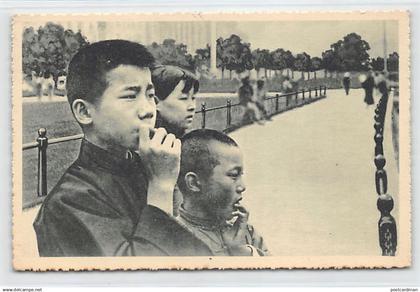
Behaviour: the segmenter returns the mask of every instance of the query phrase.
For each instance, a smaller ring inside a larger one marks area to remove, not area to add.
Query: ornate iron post
[[[37,191],[38,197],[46,196],[47,194],[47,156],[48,138],[46,137],[47,131],[45,128],[40,128],[38,131],[38,137],[36,140],[38,144],[38,182]]]
[[[229,128],[231,124],[231,101],[229,98],[227,101],[227,128]]]
[[[204,129],[206,125],[206,104],[204,101],[201,105],[202,122],[202,128]]]
[[[378,222],[379,242],[383,256],[395,256],[397,244],[397,236],[396,223],[394,218],[390,213],[395,205],[392,196],[388,193],[387,186],[388,188],[387,174],[385,169],[386,161],[383,150],[384,125],[388,99],[388,93],[383,93],[375,111],[374,123],[375,133],[374,139],[375,143],[375,157],[374,162],[376,167],[375,180],[376,191],[378,196],[377,203],[377,207],[380,212],[380,218]]]

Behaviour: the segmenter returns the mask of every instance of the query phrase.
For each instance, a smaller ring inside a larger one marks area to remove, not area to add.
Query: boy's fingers
[[[164,139],[163,146],[168,149],[171,149],[173,146],[174,141],[176,138],[173,134],[169,133],[169,135],[168,133]]]
[[[146,149],[150,143],[150,129],[149,127],[141,126],[139,128],[139,149]]]
[[[175,139],[173,143],[173,147],[172,147],[175,153],[181,153],[181,141],[179,139]]]
[[[151,140],[150,144],[155,147],[161,145],[164,139],[167,134],[166,130],[163,128],[158,128],[155,132],[155,133],[152,139]]]

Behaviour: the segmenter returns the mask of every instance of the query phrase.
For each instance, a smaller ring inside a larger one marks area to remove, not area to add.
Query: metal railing
[[[374,163],[376,167],[375,178],[375,184],[377,195],[377,207],[380,213],[380,218],[378,222],[379,244],[382,250],[382,256],[395,256],[397,247],[397,227],[395,219],[391,213],[394,206],[394,200],[392,195],[388,191],[388,182],[387,173],[385,169],[386,161],[383,142],[384,140],[384,136],[385,120],[387,111],[389,96],[389,92],[385,85],[382,89],[382,95],[375,110],[374,123],[375,134],[374,136],[375,146],[374,150],[375,154]],[[394,94],[398,94],[398,91],[394,90]]]
[[[38,197],[43,197],[47,195],[47,149],[49,145],[63,143],[82,139],[85,135],[81,134],[51,139],[48,139],[47,134],[47,130],[41,127],[38,131],[38,137],[35,142],[23,144],[22,151],[38,148],[37,177],[37,193]],[[274,101],[274,109],[271,113],[270,116],[301,106],[324,97],[326,97],[326,86],[318,86],[320,87],[304,89],[298,91],[285,94],[275,94],[277,95],[265,99],[265,103]],[[228,99],[225,105],[208,108],[206,107],[206,103],[201,103],[201,109],[195,112],[197,114],[201,114],[201,128],[206,128],[206,115],[207,113],[226,109],[226,126],[222,131],[229,132],[243,125],[242,121],[237,125],[233,125],[232,120],[232,109],[241,106],[239,103],[232,104],[232,100]],[[285,107],[280,109],[280,100],[285,98]]]

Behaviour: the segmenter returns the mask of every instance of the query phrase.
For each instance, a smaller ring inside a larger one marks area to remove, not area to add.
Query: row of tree
[[[368,53],[370,45],[356,33],[351,33],[330,46],[330,49],[323,52],[321,57],[312,57],[305,52],[294,54],[290,51],[279,48],[271,51],[266,49],[257,49],[251,50],[251,44],[244,41],[237,35],[233,34],[228,39],[218,38],[216,46],[217,51],[216,66],[221,70],[223,79],[227,70],[231,79],[233,72],[241,73],[245,71],[255,69],[258,74],[263,70],[266,77],[272,73],[283,74],[286,69],[288,74],[294,74],[294,71],[300,71],[303,78],[305,72],[313,72],[316,79],[316,72],[323,69],[327,72],[360,71],[365,71],[371,68],[375,70],[384,70],[384,61],[383,57],[371,58]],[[80,31],[75,33],[71,30],[65,30],[60,24],[48,23],[37,30],[31,27],[25,29],[23,34],[22,55],[24,73],[28,75],[35,71],[39,75],[47,72],[55,77],[65,71],[72,56],[82,47],[89,43]],[[180,66],[194,71],[205,72],[210,68],[210,45],[196,51],[194,56],[189,53],[185,44],[179,43],[172,39],[166,39],[160,44],[155,42],[147,47],[158,61],[164,64]],[[398,71],[398,55],[395,51],[387,59],[387,68],[391,71]]]
[[[244,42],[239,36],[234,34],[225,39],[221,38],[217,39],[216,47],[217,51],[216,66],[221,70],[223,79],[226,71],[228,71],[231,78],[232,72],[241,73],[247,70],[255,69],[258,73],[263,69],[265,77],[272,72],[275,74],[283,74],[286,69],[288,75],[297,71],[301,72],[302,79],[306,71],[308,73],[313,72],[316,79],[316,72],[322,69],[326,72],[365,71],[371,69],[378,71],[384,70],[384,58],[380,57],[374,58],[370,58],[368,52],[370,48],[369,44],[365,41],[357,33],[350,33],[341,40],[331,45],[329,49],[323,52],[321,57],[312,57],[305,52],[294,55],[291,51],[280,48],[272,51],[265,49],[259,49],[251,50],[251,43]],[[188,53],[187,48],[183,43],[177,44],[175,40],[167,39],[162,44],[154,43],[148,47],[157,60],[164,64],[181,66],[192,70],[205,71],[209,69],[210,65],[210,46],[197,50],[194,56]],[[398,71],[398,66],[399,58],[398,53],[394,52],[387,57],[387,69],[390,71]]]

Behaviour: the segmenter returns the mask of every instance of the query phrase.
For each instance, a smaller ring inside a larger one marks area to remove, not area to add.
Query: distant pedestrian
[[[293,89],[293,86],[291,82],[290,83],[290,78],[286,76],[284,79],[283,83],[282,84],[283,91],[287,94],[287,93],[291,93]]]
[[[265,103],[267,92],[267,90],[265,85],[265,81],[261,79],[260,78],[257,82],[255,92],[255,102],[257,106],[261,113],[262,117],[266,120],[270,120],[270,116],[269,118],[265,105]]]
[[[365,102],[367,106],[374,104],[373,94],[373,90],[375,85],[374,79],[371,73],[367,73],[369,74],[367,76],[363,74],[359,76],[359,79],[361,83],[361,85],[365,92],[365,96],[364,101]]]
[[[261,120],[261,118],[259,110],[253,99],[254,93],[254,91],[250,83],[249,77],[244,77],[242,80],[242,86],[239,88],[238,92],[240,105],[244,106],[245,112],[243,118],[243,122],[248,122],[246,121],[250,120],[253,122],[263,123]]]
[[[343,84],[344,90],[345,88],[346,95],[349,95],[350,85],[350,72],[346,72],[344,75],[342,82]]]
[[[32,81],[34,85],[36,94],[37,95],[40,100],[43,94],[42,89],[42,82],[43,78],[37,72],[33,71],[32,74]]]
[[[387,95],[388,95],[388,90],[387,79],[384,73],[385,72],[375,72],[374,81],[375,81],[375,85],[378,90],[382,96]]]
[[[289,94],[293,92],[293,85],[290,81],[290,79],[287,75],[282,82],[282,87],[283,91],[286,95],[286,104],[288,105],[290,101],[291,95]]]
[[[43,91],[46,91],[49,98],[51,99],[53,95],[55,86],[55,82],[52,74],[48,72],[47,71],[44,75],[43,84]]]

